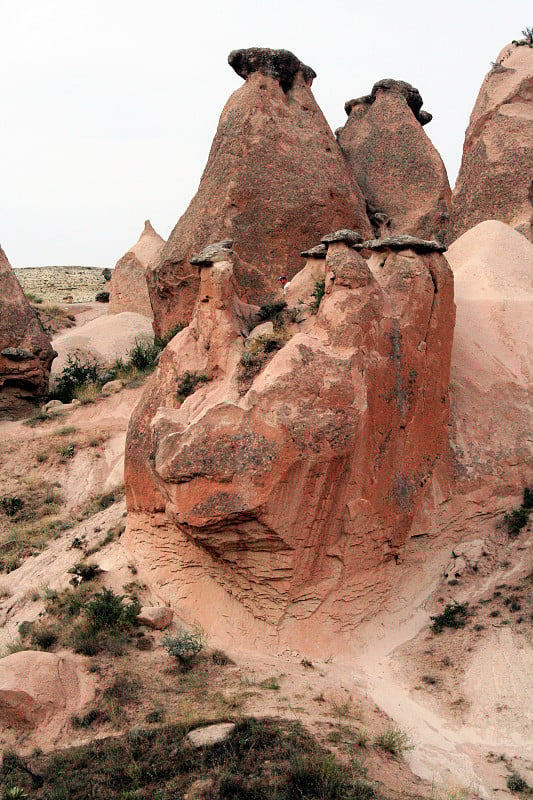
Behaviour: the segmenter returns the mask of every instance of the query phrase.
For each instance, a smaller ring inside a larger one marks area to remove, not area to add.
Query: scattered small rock
[[[192,747],[197,748],[213,745],[225,741],[236,727],[234,723],[221,723],[195,729],[189,732],[185,738]]]
[[[171,625],[173,617],[173,610],[167,607],[163,606],[161,607],[142,607],[137,619],[139,623],[154,629],[161,630],[168,628]]]

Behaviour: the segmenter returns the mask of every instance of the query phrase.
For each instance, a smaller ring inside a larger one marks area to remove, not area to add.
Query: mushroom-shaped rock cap
[[[316,258],[321,259],[326,257],[327,253],[327,245],[322,243],[321,243],[316,246],[305,251],[302,251],[300,255],[304,258]]]
[[[215,261],[219,261],[221,256],[230,256],[232,253],[233,240],[228,239],[208,245],[197,255],[193,257],[190,261],[191,264],[197,266],[211,266]]]
[[[244,79],[256,72],[275,78],[285,92],[289,91],[292,87],[296,73],[301,72],[306,84],[311,85],[316,73],[312,68],[304,64],[290,51],[281,49],[259,48],[254,47],[245,49],[233,50],[228,57],[228,62],[238,75]]]
[[[445,244],[434,240],[426,240],[410,235],[399,235],[391,237],[365,241],[360,244],[356,245],[355,249],[360,250],[364,249],[373,250],[383,250],[387,249],[394,250],[412,249],[416,252],[422,253],[427,252],[444,252],[448,249]]]
[[[349,229],[341,229],[326,235],[322,238],[321,242],[327,245],[336,242],[343,242],[350,246],[358,244],[362,242],[363,238],[360,233]]]
[[[407,82],[393,79],[384,79],[375,83],[370,94],[355,99],[349,100],[345,103],[345,110],[348,116],[349,116],[354,106],[364,104],[371,104],[375,102],[376,97],[379,92],[396,92],[404,96],[408,105],[412,110],[414,115],[421,125],[424,125],[431,121],[432,116],[429,112],[421,110],[423,104],[423,100],[418,89],[417,89]]]

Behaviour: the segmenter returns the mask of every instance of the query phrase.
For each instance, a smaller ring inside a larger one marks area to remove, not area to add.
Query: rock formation
[[[21,651],[0,659],[0,722],[15,728],[31,729],[55,720],[56,724],[64,722],[65,717],[77,711],[90,697],[92,690],[90,678],[80,670],[75,659],[46,652],[28,651]]]
[[[421,109],[423,101],[417,89],[402,81],[382,80],[375,84],[370,95],[349,101],[344,105],[349,118],[344,127],[337,131],[338,141],[366,201],[371,222],[377,235],[406,234],[432,239],[447,232],[449,215],[450,189],[444,164],[422,127],[431,120],[431,115]]]
[[[484,220],[497,219],[513,227],[533,241],[533,46],[510,44],[500,53],[496,62],[485,78],[472,113],[465,137],[462,162],[452,200],[451,241]]]
[[[127,311],[142,314],[152,319],[153,314],[149,296],[146,275],[148,265],[159,257],[165,242],[154,230],[149,220],[146,220],[142,234],[136,244],[126,252],[124,256],[118,261],[113,272],[110,286],[109,313],[113,314]]]
[[[230,251],[200,269],[200,291],[191,323],[168,344],[146,392],[132,416],[126,447],[126,483],[129,514],[125,539],[162,597],[208,630],[269,633],[295,645],[299,638],[321,629],[321,638],[351,630],[363,616],[378,608],[391,582],[427,482],[445,454],[448,413],[447,393],[454,314],[452,275],[444,256],[438,252],[417,253],[412,247],[357,252],[347,244],[349,231],[338,232],[327,244],[326,259],[313,252],[303,270],[325,275],[325,294],[316,313],[298,321],[299,300],[294,297],[271,333],[247,337],[247,329],[259,317],[237,297]],[[308,299],[309,282],[301,282]]]
[[[498,495],[520,493],[533,479],[533,451],[531,437],[533,422],[531,399],[533,392],[533,326],[532,321],[533,293],[531,270],[533,263],[533,245],[512,228],[498,221],[485,221],[464,234],[450,248],[446,256],[454,272],[457,318],[453,347],[450,390],[452,406],[450,440],[455,466],[455,493],[461,494],[483,489],[485,510],[489,513]]]
[[[223,111],[197,194],[173,230],[160,257],[149,269],[148,281],[157,334],[168,333],[178,322],[188,322],[198,293],[199,280],[197,271],[189,266],[190,257],[211,242],[228,238],[233,240],[240,259],[235,264],[235,276],[246,298],[254,302],[263,302],[280,285],[276,282],[282,273],[291,278],[300,269],[299,252],[319,241],[322,235],[338,227],[353,227],[368,235],[370,229],[361,192],[350,174],[338,145],[311,92],[311,83],[316,74],[289,52],[253,48],[231,52],[229,62],[246,83],[232,94]]]
[[[18,418],[29,412],[47,394],[50,369],[54,354],[50,341],[37,316],[28,303],[4,251],[0,249],[0,418]]]

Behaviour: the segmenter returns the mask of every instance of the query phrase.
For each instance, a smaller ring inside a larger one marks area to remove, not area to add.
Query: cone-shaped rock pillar
[[[316,73],[288,51],[253,48],[231,52],[228,62],[245,81],[244,85],[232,94],[223,110],[198,191],[172,232],[160,258],[149,270],[148,281],[157,334],[168,333],[178,322],[189,322],[198,289],[199,273],[188,264],[191,256],[213,241],[232,239],[239,258],[235,265],[235,276],[246,298],[253,302],[264,300],[279,287],[278,278],[282,273],[290,279],[301,267],[299,252],[318,242],[322,235],[335,228],[350,227],[368,233],[369,225],[361,192],[347,167],[338,145],[312,94],[311,84]]]

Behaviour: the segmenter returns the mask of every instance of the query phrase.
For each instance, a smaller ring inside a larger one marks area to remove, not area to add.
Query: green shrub
[[[206,374],[186,371],[185,373],[178,378],[178,384],[177,397],[178,401],[182,402],[196,390],[199,385],[207,382],[211,379]]]
[[[74,576],[70,581],[72,585],[78,585],[82,583],[92,581],[101,573],[101,569],[93,562],[78,562],[67,571]]]
[[[96,302],[107,303],[109,303],[110,294],[109,291],[101,291],[96,294],[95,298]]]
[[[529,510],[523,506],[518,509],[504,515],[504,520],[507,525],[508,533],[511,538],[516,538],[529,521]]]
[[[167,635],[162,640],[162,645],[167,652],[173,657],[177,659],[183,664],[188,664],[192,662],[204,648],[205,644],[205,636],[201,630],[190,631],[181,628],[175,636]]]
[[[69,354],[65,365],[56,382],[56,387],[53,393],[53,397],[66,403],[71,402],[75,395],[76,389],[90,383],[101,384],[101,369],[96,360],[92,359],[83,360],[77,355]]]
[[[239,377],[241,381],[247,381],[252,379],[262,368],[267,362],[270,355],[283,347],[286,342],[286,336],[281,331],[275,331],[271,334],[263,334],[251,340],[241,355],[239,369]]]
[[[522,507],[528,510],[533,509],[533,488],[527,487],[524,490]]]
[[[31,626],[30,641],[32,645],[40,650],[49,651],[55,646],[59,638],[57,632],[51,627],[45,624],[35,624]]]
[[[465,627],[469,615],[468,610],[468,604],[461,604],[455,603],[451,605],[447,605],[441,614],[430,617],[432,621],[432,629],[434,633],[441,633],[446,628],[458,629]]]
[[[313,301],[313,307],[316,313],[318,311],[320,304],[325,293],[325,279],[320,280],[316,282],[312,293]]]
[[[389,728],[378,736],[376,740],[376,743],[380,748],[393,755],[397,755],[403,752],[413,749],[414,747],[407,733],[399,728]]]
[[[5,496],[0,498],[0,508],[6,516],[12,517],[16,515],[24,506],[24,502],[22,498],[15,496]]]
[[[522,793],[529,792],[530,788],[527,782],[517,773],[513,772],[507,779],[507,787],[511,792],[516,793]]]
[[[136,340],[132,349],[128,354],[128,364],[141,372],[145,372],[154,369],[162,348],[156,341],[152,342],[142,341]]]
[[[89,626],[93,631],[110,630],[115,631],[126,630],[134,625],[139,611],[139,603],[133,599],[126,603],[124,596],[116,594],[108,588],[104,588],[90,599],[84,607],[83,612]]]

